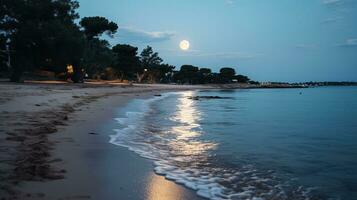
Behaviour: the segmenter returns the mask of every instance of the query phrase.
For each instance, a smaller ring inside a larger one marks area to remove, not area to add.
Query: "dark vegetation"
[[[24,74],[44,72],[48,72],[58,79],[66,80],[70,79],[74,82],[83,82],[84,78],[110,80],[116,79],[136,82],[157,83],[199,84],[218,83],[230,83],[234,82],[249,83],[249,78],[242,75],[237,75],[233,68],[222,68],[219,73],[214,73],[208,68],[202,68],[190,65],[183,65],[180,70],[175,71],[175,66],[164,63],[157,53],[148,45],[139,55],[138,48],[127,44],[118,44],[113,46],[100,36],[107,35],[113,38],[118,29],[118,25],[101,16],[79,18],[77,11],[79,3],[74,0],[1,0],[0,15],[0,74],[5,74],[14,82],[22,81]]]
[[[300,85],[313,86],[311,87],[318,86],[357,86],[357,82],[342,81],[338,82],[334,81],[333,83],[332,81],[326,82],[314,82],[310,81],[310,82],[297,83],[293,83],[296,85]]]

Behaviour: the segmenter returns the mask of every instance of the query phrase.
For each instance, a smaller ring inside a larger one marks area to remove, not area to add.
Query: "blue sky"
[[[79,0],[81,6],[79,10],[81,17],[90,16],[103,16],[115,22],[120,26],[115,38],[110,40],[112,44],[123,43],[138,46],[140,50],[147,45],[152,46],[166,62],[179,67],[184,64],[191,64],[202,67],[208,67],[216,71],[222,67],[234,67],[240,74],[244,74],[258,81],[333,81],[357,81],[357,0],[351,0],[192,0]],[[191,47],[189,51],[180,51],[179,42],[184,39],[190,41]]]

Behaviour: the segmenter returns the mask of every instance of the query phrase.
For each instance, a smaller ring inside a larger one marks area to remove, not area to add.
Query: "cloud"
[[[324,6],[334,13],[334,15],[326,17],[325,19],[321,21],[321,24],[325,24],[326,25],[335,23],[343,20],[349,18],[349,17],[354,15],[355,14],[351,14],[356,12],[356,8],[357,2],[356,0],[321,0],[323,5]]]
[[[314,49],[318,47],[318,45],[314,44],[299,44],[295,45],[296,48],[303,49]]]
[[[356,6],[356,1],[354,0],[322,0],[322,4],[329,7],[334,8],[336,9],[337,8],[352,9],[354,9],[352,8]]]
[[[169,40],[173,37],[175,36],[175,32],[167,31],[148,31],[137,29],[130,27],[120,27],[118,33],[118,37],[121,38],[135,42],[159,42]]]
[[[339,21],[343,19],[343,17],[339,16],[337,17],[331,17],[327,18],[321,22],[324,24],[326,24],[333,23]]]
[[[334,5],[339,4],[343,1],[339,0],[324,0],[321,2],[325,5]]]
[[[337,45],[337,46],[346,47],[357,47],[357,38],[349,38],[351,39],[347,39],[345,42],[338,44]]]

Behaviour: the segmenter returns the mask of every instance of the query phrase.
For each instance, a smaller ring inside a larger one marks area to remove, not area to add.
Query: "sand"
[[[194,192],[154,174],[151,160],[144,159],[124,148],[109,143],[109,135],[114,134],[115,123],[114,117],[118,115],[121,107],[134,98],[147,98],[167,91],[205,89],[210,87],[202,86],[148,85],[130,85],[111,83],[72,84],[42,82],[20,84],[0,83],[0,199],[166,199],[200,199]]]

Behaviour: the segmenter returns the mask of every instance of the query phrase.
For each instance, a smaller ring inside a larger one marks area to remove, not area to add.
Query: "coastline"
[[[203,89],[212,88],[203,86],[186,86],[150,85],[138,86],[119,85],[113,86],[64,85],[40,84],[1,84],[0,88],[3,94],[0,100],[1,119],[0,130],[0,135],[1,162],[0,169],[2,181],[0,183],[0,198],[5,199],[159,199],[200,199],[195,192],[155,174],[153,171],[152,162],[141,157],[123,147],[116,146],[109,143],[109,135],[113,134],[114,119],[118,109],[134,98],[147,98],[168,91]]]
[[[140,156],[124,147],[114,145],[110,143],[110,136],[116,133],[113,129],[117,129],[117,122],[115,118],[120,117],[128,111],[126,106],[134,99],[143,99],[155,97],[167,92],[198,90],[218,90],[235,89],[210,86],[164,85],[132,85],[115,83],[111,84],[103,83],[89,84],[38,83],[14,84],[10,83],[0,83],[0,157],[0,200],[15,199],[31,200],[36,199],[160,199],[171,200],[186,199],[202,199],[194,191],[154,173],[153,162]],[[216,98],[220,96],[198,96],[193,98]]]

